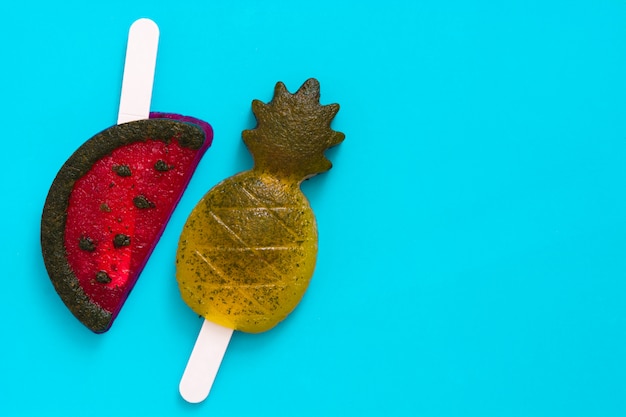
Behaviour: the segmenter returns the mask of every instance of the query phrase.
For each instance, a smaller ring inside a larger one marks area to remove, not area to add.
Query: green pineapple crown
[[[324,155],[325,150],[342,142],[345,135],[330,128],[331,122],[339,110],[339,104],[320,105],[320,86],[316,79],[311,78],[304,83],[295,94],[289,93],[282,82],[276,83],[273,99],[267,104],[255,99],[251,105],[258,124],[254,129],[243,131],[243,139],[254,159],[255,165],[254,169],[270,173],[279,177],[292,178],[300,181],[330,169],[333,165]]]

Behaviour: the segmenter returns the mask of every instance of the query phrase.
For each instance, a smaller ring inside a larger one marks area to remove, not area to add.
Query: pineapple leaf
[[[339,104],[323,105],[319,104],[320,94],[319,82],[312,78],[304,83],[295,94],[289,93],[282,81],[276,84],[273,98],[268,104],[257,100],[252,101],[252,109],[258,123],[254,129],[243,131],[243,139],[255,161],[255,169],[267,172],[280,177],[294,178],[300,181],[330,169],[333,165],[324,155],[325,150],[342,142],[345,134],[330,129],[330,124],[339,110]]]

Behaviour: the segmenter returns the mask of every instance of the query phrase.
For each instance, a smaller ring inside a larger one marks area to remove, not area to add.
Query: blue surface
[[[2,265],[0,371],[0,416],[323,416],[626,416],[626,4],[622,1],[394,1],[351,4],[334,1],[298,2],[151,2],[9,2],[0,13],[0,113],[2,117]],[[260,335],[235,334],[209,400],[196,406],[184,403],[176,387],[202,321],[180,299],[174,277],[174,259],[178,235],[193,205],[217,182],[252,165],[239,133],[255,124],[249,107],[252,99],[270,100],[275,81],[283,80],[291,91],[312,75],[321,81],[322,103],[339,102],[342,107],[332,127],[347,134],[344,144],[328,152],[335,168],[303,185],[318,218],[320,235],[318,267],[308,292],[295,312],[274,330]],[[128,26],[138,17],[150,17],[160,25],[161,37],[152,109],[189,114],[211,122],[216,137],[117,322],[106,335],[93,335],[70,315],[50,285],[39,251],[39,218],[48,187],[63,162],[85,139],[115,123]]]

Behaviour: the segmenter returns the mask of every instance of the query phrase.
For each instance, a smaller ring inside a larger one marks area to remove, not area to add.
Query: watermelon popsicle
[[[177,278],[182,297],[193,311],[206,318],[179,387],[183,398],[190,402],[201,402],[208,394],[233,330],[255,333],[266,331],[277,325],[296,307],[306,290],[315,268],[317,249],[317,230],[315,217],[308,201],[300,189],[302,181],[330,169],[332,165],[324,155],[325,150],[342,142],[345,135],[331,129],[330,124],[340,108],[338,104],[320,105],[319,82],[309,78],[294,95],[289,93],[283,83],[276,84],[273,100],[268,103],[253,101],[252,108],[257,120],[256,129],[243,131],[243,139],[254,159],[254,167],[221,182],[208,192],[193,210],[182,231],[177,254]]]
[[[42,212],[41,232],[42,254],[52,283],[65,304],[80,321],[98,334],[108,330],[122,307],[154,248],[202,156],[212,142],[212,129],[207,123],[194,118],[166,113],[149,113],[159,31],[155,23],[147,19],[139,19],[130,28],[118,120],[119,124],[99,133],[82,145],[63,165],[52,184]]]

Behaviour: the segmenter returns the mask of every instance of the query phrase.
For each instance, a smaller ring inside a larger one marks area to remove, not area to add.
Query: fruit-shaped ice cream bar
[[[44,206],[41,227],[41,240],[44,262],[56,290],[66,305],[79,320],[93,331],[99,333],[108,330],[129,294],[155,246],[202,156],[212,142],[212,130],[208,124],[193,118],[170,114],[152,113],[151,118],[117,125],[103,131],[84,143],[63,165],[52,184]]]
[[[302,297],[313,274],[317,252],[317,231],[315,218],[308,201],[299,188],[303,180],[330,169],[332,163],[323,155],[326,149],[342,142],[344,135],[331,129],[330,124],[339,109],[338,104],[320,105],[319,82],[309,78],[295,94],[290,94],[283,83],[276,84],[273,100],[266,104],[257,100],[253,101],[252,108],[257,120],[256,129],[243,131],[243,139],[254,159],[254,167],[225,180],[210,190],[194,209],[186,223],[180,238],[177,256],[177,278],[183,299],[196,312],[210,321],[231,329],[255,333],[268,330],[286,317],[296,306]]]

